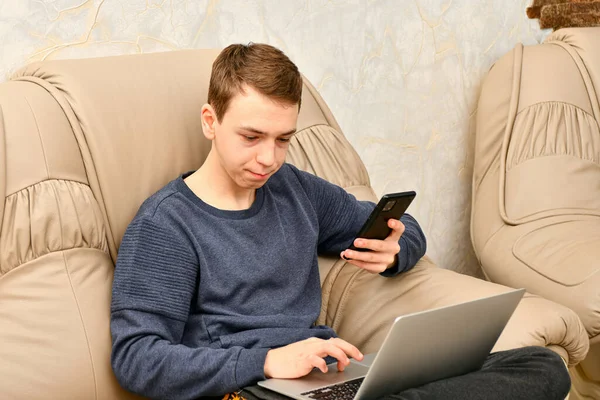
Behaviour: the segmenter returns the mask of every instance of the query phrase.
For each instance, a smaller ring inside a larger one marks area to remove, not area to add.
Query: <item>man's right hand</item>
[[[286,379],[297,378],[304,376],[311,372],[315,367],[326,373],[327,367],[324,357],[331,356],[338,360],[337,366],[339,371],[343,371],[349,363],[349,356],[359,361],[363,359],[363,354],[353,345],[339,338],[332,338],[328,340],[316,338],[310,338],[280,348],[269,350],[266,357],[264,368],[264,373],[267,378],[282,378]]]

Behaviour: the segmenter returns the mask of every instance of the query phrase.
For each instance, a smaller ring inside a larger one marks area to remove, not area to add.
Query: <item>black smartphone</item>
[[[416,196],[416,192],[412,191],[384,194],[356,236],[356,238],[377,239],[383,240],[391,233],[392,229],[388,227],[387,223],[389,219],[400,219]],[[358,248],[352,244],[349,248],[358,251],[369,251],[368,249]]]

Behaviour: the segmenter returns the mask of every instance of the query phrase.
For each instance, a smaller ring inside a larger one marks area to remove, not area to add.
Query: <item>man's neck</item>
[[[251,207],[256,197],[256,190],[240,188],[220,165],[216,159],[209,154],[205,162],[196,172],[185,178],[185,182],[192,191],[204,202],[216,208],[223,210],[243,210]]]

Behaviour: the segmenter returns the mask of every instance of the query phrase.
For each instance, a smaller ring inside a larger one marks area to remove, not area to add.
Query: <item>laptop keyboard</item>
[[[353,400],[360,386],[364,379],[364,377],[357,379],[330,386],[329,386],[300,394],[313,399],[324,400]]]

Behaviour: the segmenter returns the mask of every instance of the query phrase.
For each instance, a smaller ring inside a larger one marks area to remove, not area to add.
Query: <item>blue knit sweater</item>
[[[286,164],[257,191],[255,201],[248,210],[224,211],[206,204],[191,191],[181,177],[171,182],[145,202],[125,232],[119,252],[114,278],[111,311],[112,367],[121,385],[131,391],[151,398],[184,399],[222,395],[264,379],[263,369],[267,350],[311,337],[328,338],[336,335],[330,327],[313,325],[320,313],[321,293],[316,253],[337,255],[351,244],[353,238],[374,207],[374,203],[358,201],[341,188]],[[400,240],[401,249],[397,264],[381,275],[391,276],[412,268],[425,252],[425,238],[417,222],[409,214],[401,218],[407,229]]]

